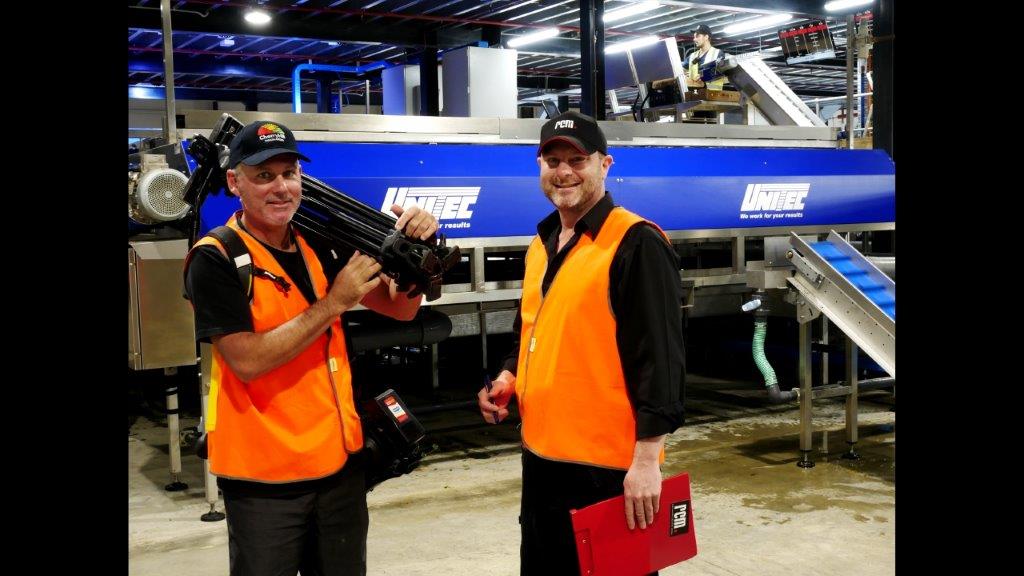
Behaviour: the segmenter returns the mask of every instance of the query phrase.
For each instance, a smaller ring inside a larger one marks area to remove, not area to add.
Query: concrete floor
[[[787,576],[874,575],[895,574],[895,444],[893,396],[879,391],[861,397],[859,461],[839,458],[845,449],[843,403],[832,400],[815,402],[813,469],[798,469],[798,413],[795,406],[770,406],[722,391],[730,383],[694,378],[687,391],[688,424],[667,439],[665,475],[688,471],[692,479],[694,520],[699,554],[691,560],[661,571],[662,575],[783,575]],[[420,417],[438,448],[412,474],[385,482],[369,494],[368,574],[376,575],[517,575],[518,567],[519,447],[513,426],[479,427],[477,414],[466,410]],[[181,479],[190,485],[188,491],[172,493],[162,490],[169,478],[167,428],[142,417],[131,426],[129,436],[129,574],[179,576],[184,569],[192,576],[224,575],[228,572],[226,523],[203,523],[198,518],[209,509],[203,492],[202,461],[186,451]],[[184,419],[183,426],[196,425],[194,419]]]

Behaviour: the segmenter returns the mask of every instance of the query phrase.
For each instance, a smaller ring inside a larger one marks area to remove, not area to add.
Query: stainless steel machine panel
[[[183,296],[183,265],[187,247],[186,239],[169,240],[147,240],[129,241],[128,257],[129,305],[129,367],[136,370],[191,365],[197,361],[193,312],[191,306]]]

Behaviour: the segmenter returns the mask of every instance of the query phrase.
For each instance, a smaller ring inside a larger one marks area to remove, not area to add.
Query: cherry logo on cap
[[[260,126],[257,131],[257,135],[260,140],[265,142],[268,141],[285,141],[285,135],[282,129],[274,123],[267,123]]]

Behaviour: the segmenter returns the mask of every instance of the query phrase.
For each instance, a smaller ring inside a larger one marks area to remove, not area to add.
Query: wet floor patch
[[[800,459],[798,419],[789,413],[750,417],[697,426],[690,430],[683,429],[672,435],[666,447],[665,476],[685,471],[689,473],[694,492],[705,495],[727,494],[737,496],[744,507],[774,512],[770,522],[784,522],[786,518],[777,515],[837,508],[849,511],[857,521],[886,522],[895,502],[895,415],[885,410],[862,415],[855,449],[859,459],[847,459],[842,456],[848,451],[842,417],[837,418],[834,409],[820,416],[814,430],[811,457],[815,464],[813,468],[801,468],[796,465]],[[739,522],[750,522],[752,517],[746,517]]]

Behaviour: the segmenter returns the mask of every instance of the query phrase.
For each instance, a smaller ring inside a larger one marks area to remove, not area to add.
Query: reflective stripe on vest
[[[290,482],[325,477],[341,469],[349,456],[363,447],[362,427],[354,403],[349,362],[339,317],[329,327],[329,338],[326,331],[289,362],[253,380],[245,382],[235,375],[215,346],[206,424],[211,472],[220,477],[267,482]],[[254,277],[251,308],[255,332],[271,330],[308,309],[309,304],[298,288],[284,292],[277,283]],[[239,227],[235,214],[228,223],[243,239],[255,265],[296,284],[285,272],[266,247]],[[319,261],[304,239],[296,233],[295,239],[304,260],[318,299],[326,296],[327,282]],[[217,244],[216,240],[206,237],[195,245]]]
[[[523,445],[539,456],[551,459],[627,470],[632,462],[636,439],[634,414],[627,391],[616,339],[616,321],[611,308],[609,274],[614,256],[628,229],[644,219],[617,206],[609,215],[596,238],[584,234],[566,257],[551,284],[546,295],[542,295],[542,282],[548,266],[546,250],[539,236],[533,239],[527,254],[521,305],[522,331],[515,388],[522,420]]]

